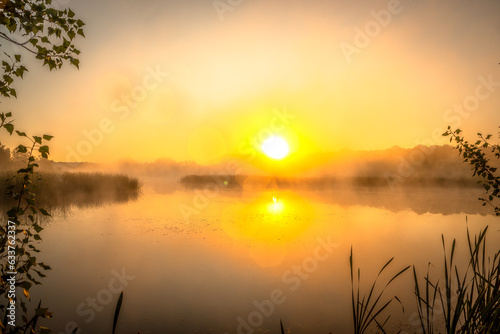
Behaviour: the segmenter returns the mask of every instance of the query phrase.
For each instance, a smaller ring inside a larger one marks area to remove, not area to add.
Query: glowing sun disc
[[[277,136],[271,136],[263,142],[262,147],[262,151],[269,157],[276,160],[280,160],[284,158],[288,155],[289,151],[289,146],[285,139],[281,137]]]

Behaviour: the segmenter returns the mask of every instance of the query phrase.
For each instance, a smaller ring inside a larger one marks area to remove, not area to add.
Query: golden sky
[[[108,162],[123,159],[150,161],[165,157],[180,161],[193,161],[205,164],[214,163],[228,156],[250,157],[268,135],[278,134],[289,142],[291,153],[297,157],[343,149],[385,149],[393,146],[412,147],[420,143],[431,144],[445,143],[436,135],[450,125],[463,128],[471,135],[478,131],[496,133],[500,124],[500,26],[498,1],[394,1],[323,1],[205,0],[187,1],[72,0],[67,3],[86,23],[86,39],[76,40],[81,52],[81,70],[67,67],[52,73],[38,63],[29,62],[29,74],[17,85],[19,99],[3,102],[0,109],[14,112],[18,129],[34,134],[47,133],[56,136],[51,143],[51,158],[60,161],[83,161]]]

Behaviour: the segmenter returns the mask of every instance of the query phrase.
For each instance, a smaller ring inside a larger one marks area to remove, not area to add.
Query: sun
[[[269,157],[276,160],[280,160],[284,158],[288,155],[290,149],[288,144],[286,140],[281,137],[277,136],[271,136],[263,142],[261,147],[263,152]]]

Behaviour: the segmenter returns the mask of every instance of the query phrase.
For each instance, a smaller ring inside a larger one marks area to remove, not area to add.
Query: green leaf
[[[49,147],[46,145],[42,146],[40,146],[38,150],[41,154],[43,158],[47,158],[49,153]]]
[[[19,214],[17,209],[15,208],[13,208],[8,211],[7,210],[7,215],[9,218],[13,218],[15,217],[16,219]]]
[[[19,62],[21,61],[21,55],[17,54],[14,56],[16,61]]]
[[[22,145],[20,145],[16,148],[17,152],[22,153],[26,153],[27,151],[27,150],[26,146]]]
[[[70,58],[70,63],[72,64],[79,69],[79,59],[72,58],[71,60]]]
[[[53,138],[53,136],[47,135],[43,135],[43,139],[49,141]]]
[[[11,124],[4,124],[4,128],[8,131],[10,135],[12,135],[14,128],[15,127]]]
[[[44,209],[40,208],[39,211],[43,214],[41,215],[48,216],[52,216]]]
[[[16,130],[16,132],[18,136],[27,137],[26,133],[24,132],[23,132]]]
[[[35,310],[36,317],[37,316],[42,316],[46,314],[48,310],[48,308],[39,308]]]
[[[15,74],[18,78],[19,77],[23,78],[24,70],[21,68],[17,68],[15,72]]]
[[[30,289],[32,285],[31,283],[26,281],[23,281],[18,285],[24,289],[28,290]]]
[[[4,77],[3,78],[7,85],[10,85],[13,81],[12,77],[10,75],[6,74],[2,76]],[[6,67],[6,71],[9,72],[12,70],[10,66],[7,69]]]
[[[42,138],[38,136],[33,136],[34,139],[36,143],[41,144],[42,142]]]
[[[38,264],[45,270],[51,270],[51,267],[47,265],[46,265],[42,262]]]

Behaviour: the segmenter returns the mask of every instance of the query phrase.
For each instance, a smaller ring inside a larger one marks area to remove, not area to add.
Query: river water
[[[73,207],[70,211],[56,213],[51,221],[46,223],[39,258],[52,267],[42,285],[32,289],[31,296],[53,310],[54,318],[44,323],[56,333],[70,333],[76,324],[84,333],[111,333],[115,306],[120,292],[125,291],[117,333],[226,333],[279,333],[280,318],[290,333],[352,333],[349,258],[351,246],[354,252],[354,265],[361,268],[362,291],[368,289],[378,271],[392,256],[396,258],[388,268],[390,275],[413,263],[422,277],[430,261],[435,278],[439,277],[443,254],[441,240],[442,233],[450,246],[452,238],[457,238],[459,263],[465,263],[467,225],[473,234],[490,224],[488,245],[498,245],[500,240],[500,221],[477,201],[481,193],[474,190],[417,188],[395,191],[385,188],[365,188],[322,191],[224,191],[207,193],[179,190],[164,191],[147,185],[137,201],[84,208]],[[392,284],[386,297],[397,295],[405,305],[405,314],[397,303],[388,311],[393,315],[387,327],[390,331],[402,329],[410,333],[418,329],[415,319],[412,275],[408,272]]]

